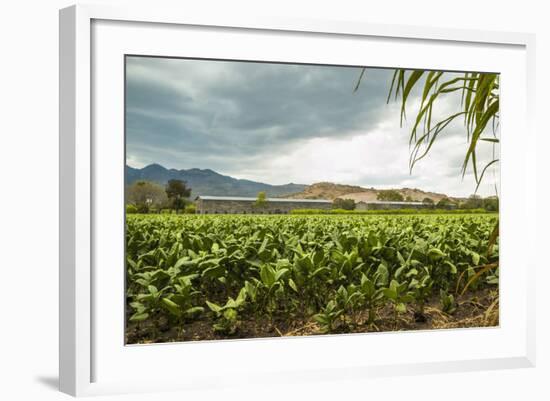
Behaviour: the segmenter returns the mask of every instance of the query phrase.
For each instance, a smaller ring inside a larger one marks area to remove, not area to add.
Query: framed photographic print
[[[234,20],[139,9],[76,6],[60,11],[61,254],[60,269],[60,388],[74,395],[243,385],[244,376],[259,383],[277,378],[281,382],[468,370],[525,367],[534,365],[534,298],[532,245],[522,233],[534,224],[535,209],[529,202],[535,188],[532,131],[533,39],[530,35],[330,22],[268,19]]]

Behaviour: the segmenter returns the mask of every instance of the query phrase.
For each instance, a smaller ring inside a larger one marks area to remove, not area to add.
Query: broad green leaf
[[[407,310],[406,305],[403,303],[397,303],[395,307],[397,312],[400,313],[405,313]]]
[[[181,310],[178,305],[169,299],[167,298],[162,298],[161,302],[162,302],[164,306],[168,309],[169,312],[176,316],[180,316],[181,314]]]
[[[471,252],[472,262],[475,265],[479,265],[480,259],[480,255],[477,253],[473,251]]]
[[[446,256],[446,254],[439,249],[437,248],[431,248],[428,252],[428,257],[435,259],[442,258]]]
[[[187,315],[194,316],[204,312],[204,308],[202,307],[198,307],[192,307],[186,310],[185,312]]]
[[[222,307],[214,303],[207,300],[208,301],[205,301],[210,310],[211,310],[216,313],[220,313],[223,309]]]
[[[289,286],[297,293],[298,293],[298,289],[294,281],[290,278],[288,281]]]
[[[149,316],[149,314],[147,313],[136,313],[132,315],[129,320],[134,322],[138,322],[146,320]]]

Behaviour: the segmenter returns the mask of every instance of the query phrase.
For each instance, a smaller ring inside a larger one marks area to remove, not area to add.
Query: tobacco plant
[[[206,301],[207,306],[215,313],[217,320],[213,327],[215,331],[225,334],[234,334],[237,328],[238,320],[238,311],[243,305],[246,299],[246,291],[243,287],[239,293],[236,299],[229,297],[225,305],[221,306],[215,303],[208,301]]]
[[[181,339],[187,327],[195,322],[206,322],[218,336],[236,336],[241,322],[295,327],[298,322],[317,322],[322,332],[349,331],[354,329],[362,316],[366,316],[365,324],[376,328],[387,305],[391,305],[394,323],[410,308],[414,307],[415,318],[425,316],[424,305],[440,297],[442,310],[450,313],[458,307],[450,292],[476,291],[483,288],[498,289],[498,270],[484,267],[498,262],[498,243],[490,238],[498,219],[497,215],[325,216],[177,215],[127,215],[126,248],[127,311],[129,324],[147,328],[147,341],[158,341],[159,322],[168,322],[177,328]]]
[[[330,333],[334,331],[334,324],[343,312],[343,309],[339,309],[337,302],[331,299],[327,304],[319,313],[314,316],[314,318],[320,325],[320,329],[322,333]]]

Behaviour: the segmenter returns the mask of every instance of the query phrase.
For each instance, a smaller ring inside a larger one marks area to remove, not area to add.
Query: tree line
[[[126,187],[125,195],[126,199],[126,209],[128,213],[159,213],[164,210],[177,213],[183,212],[188,213],[195,213],[195,206],[189,199],[192,190],[184,180],[171,179],[163,186],[154,182],[142,180],[137,181]]]
[[[489,212],[495,212],[499,210],[499,200],[496,196],[484,198],[478,195],[474,194],[464,200],[453,200],[446,197],[436,202],[432,199],[426,196],[422,201],[422,203],[433,206],[436,209],[445,209],[454,208],[462,210],[479,209],[484,209]],[[414,202],[413,198],[409,196],[404,197],[398,190],[382,190],[377,193],[377,201],[396,202]],[[348,199],[336,198],[333,202],[333,209],[350,210],[355,210],[356,204],[353,199]]]

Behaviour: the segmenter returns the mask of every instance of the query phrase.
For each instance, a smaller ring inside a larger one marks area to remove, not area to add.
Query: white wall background
[[[74,3],[66,0],[13,0],[1,2],[0,16],[0,185],[0,398],[8,400],[47,400],[69,398],[57,392],[58,280],[58,30],[58,9]],[[549,103],[546,94],[550,93],[550,30],[544,1],[528,0],[508,2],[495,0],[415,1],[350,1],[271,0],[265,1],[157,1],[151,2],[157,7],[176,4],[192,11],[197,8],[225,14],[251,12],[258,14],[432,26],[532,32],[537,34],[537,111],[539,183],[537,196],[540,209],[537,233],[524,233],[539,242],[541,251],[547,251],[549,216],[543,213],[550,174],[547,161],[550,150],[546,120]],[[541,254],[537,277],[537,329],[538,365],[532,369],[376,379],[362,382],[339,382],[278,388],[276,382],[268,388],[251,387],[247,392],[233,390],[198,394],[171,393],[121,396],[115,398],[132,400],[207,399],[272,400],[279,399],[405,399],[409,400],[520,399],[539,400],[550,399],[549,299],[545,283],[550,282],[548,259]],[[96,3],[126,4],[138,2],[125,0],[96,0]]]

